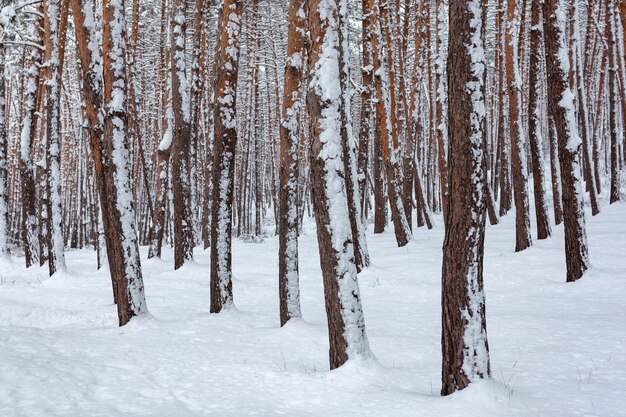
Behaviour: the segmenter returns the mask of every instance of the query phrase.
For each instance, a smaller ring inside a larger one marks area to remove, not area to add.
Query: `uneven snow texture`
[[[529,416],[626,416],[626,367],[625,344],[626,244],[626,204],[604,207],[601,215],[589,219],[589,243],[595,266],[579,282],[566,284],[562,226],[554,227],[554,236],[518,254],[513,253],[514,216],[505,216],[499,226],[488,227],[486,234],[485,283],[493,379],[475,384],[451,397],[440,398],[440,296],[442,228],[416,230],[414,242],[398,249],[392,230],[381,235],[368,234],[373,266],[359,275],[369,342],[380,364],[357,361],[335,371],[328,372],[328,344],[321,277],[313,223],[307,222],[300,240],[300,265],[303,320],[278,328],[277,240],[271,237],[261,244],[233,243],[236,308],[220,315],[209,315],[209,252],[196,251],[196,263],[171,272],[173,254],[164,249],[164,260],[153,259],[144,262],[146,294],[154,318],[133,319],[129,325],[119,329],[107,271],[95,272],[95,253],[87,250],[67,252],[69,274],[47,278],[47,269],[34,267],[25,272],[22,258],[13,258],[13,264],[0,264],[0,415],[13,417],[152,416],[418,416]]]

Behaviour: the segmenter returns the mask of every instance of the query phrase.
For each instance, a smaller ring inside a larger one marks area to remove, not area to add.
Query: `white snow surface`
[[[486,234],[485,277],[486,309],[493,378],[448,397],[440,397],[440,296],[442,227],[416,229],[412,243],[397,249],[391,226],[383,235],[368,234],[372,266],[358,276],[369,342],[376,359],[353,361],[335,371],[328,371],[328,344],[321,275],[313,222],[307,222],[300,240],[300,275],[303,318],[279,329],[278,301],[277,238],[269,238],[259,245],[233,241],[234,299],[236,307],[218,315],[209,314],[209,252],[196,249],[195,262],[172,272],[173,253],[164,248],[164,260],[145,260],[147,248],[142,248],[145,289],[151,316],[137,319],[119,329],[107,270],[95,272],[95,253],[89,250],[67,251],[68,272],[47,279],[47,267],[24,270],[22,257],[0,264],[0,416],[279,416],[564,416],[626,416],[626,309],[623,302],[626,294],[626,204],[615,204],[587,222],[592,268],[578,283],[565,283],[563,227],[554,227],[554,236],[518,254],[514,253],[514,216],[505,216],[499,226],[488,227]]]

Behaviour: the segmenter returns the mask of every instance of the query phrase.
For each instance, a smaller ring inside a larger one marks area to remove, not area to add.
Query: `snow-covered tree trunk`
[[[616,7],[615,0],[605,0],[606,7],[605,38],[608,43],[608,77],[607,77],[609,96],[608,104],[609,118],[610,150],[610,203],[612,204],[620,200],[620,174],[621,168],[620,163],[619,140],[619,115],[620,103],[618,102],[620,95],[619,78],[617,74],[618,68],[617,42],[616,35],[617,30],[616,23]]]
[[[539,240],[548,238],[551,234],[551,230],[545,191],[545,171],[544,166],[542,124],[543,115],[541,101],[543,97],[543,82],[541,76],[543,72],[543,58],[542,54],[543,44],[543,21],[541,0],[532,1],[531,9],[532,17],[529,78],[530,87],[529,96],[529,137],[533,174],[533,180],[537,226],[537,236]]]
[[[343,99],[346,86],[342,85],[341,68],[342,54],[341,29],[339,13],[347,9],[347,0],[311,0],[309,4],[309,28],[311,36],[311,44],[309,57],[310,81],[307,99],[308,112],[310,116],[312,190],[322,273],[323,277],[330,346],[330,369],[337,368],[349,360],[366,357],[370,354],[360,299],[350,222],[341,131],[343,122],[342,115]]]
[[[37,204],[36,200],[35,177],[33,164],[32,147],[35,138],[38,116],[40,81],[40,68],[42,64],[42,53],[38,46],[43,46],[43,1],[37,7],[35,16],[30,27],[28,40],[34,45],[29,48],[26,58],[24,79],[24,108],[20,141],[20,152],[19,156],[20,166],[22,210],[22,236],[24,243],[24,251],[26,267],[38,264],[40,260],[40,243],[38,235]]]
[[[402,198],[402,168],[399,153],[399,146],[397,132],[392,119],[395,115],[395,100],[393,74],[390,70],[391,60],[391,55],[388,32],[388,4],[381,5],[379,0],[370,0],[372,15],[371,21],[373,35],[372,39],[373,63],[375,77],[377,121],[380,121],[380,134],[382,145],[382,151],[387,180],[392,219],[397,243],[399,247],[405,246],[411,238],[411,232],[407,221]]]
[[[530,230],[530,222],[528,180],[528,173],[525,148],[525,135],[522,118],[522,81],[518,53],[518,44],[520,36],[520,18],[516,0],[509,0],[507,12],[506,61],[506,79],[508,88],[509,106],[509,115],[511,146],[511,163],[513,178],[513,185],[516,214],[516,242],[515,251],[521,251],[531,246],[532,242]]]
[[[44,4],[45,28],[45,44],[46,98],[47,102],[46,111],[46,129],[45,148],[47,207],[48,232],[47,237],[49,273],[51,277],[57,272],[66,270],[64,250],[63,221],[61,202],[60,140],[61,132],[60,118],[61,78],[59,63],[59,26],[60,0],[46,0]]]
[[[373,120],[375,110],[374,105],[375,96],[374,85],[372,57],[372,41],[370,0],[362,0],[362,65],[361,70],[362,74],[360,126],[359,135],[358,160],[358,180],[360,195],[360,204],[363,220],[365,220],[365,216],[367,189],[368,163],[371,143],[374,131]]]
[[[135,216],[131,191],[129,147],[129,139],[127,133],[127,114],[126,41],[126,20],[123,0],[104,0],[102,5],[103,9],[102,51],[103,85],[103,107],[104,113],[102,151],[103,164],[107,169],[107,195],[102,197],[109,205],[109,230],[105,230],[107,243],[107,250],[112,277],[117,282],[116,291],[119,325],[124,326],[132,317],[148,313],[145,298],[135,223]]]
[[[558,153],[561,176],[565,238],[565,250],[567,269],[567,282],[578,280],[589,267],[582,185],[580,163],[582,143],[578,134],[574,104],[574,95],[569,86],[570,65],[566,37],[566,28],[569,8],[567,0],[544,0],[544,16],[547,20],[545,28],[545,40],[548,87],[548,113],[554,124],[555,132],[558,139]]]
[[[442,395],[448,395],[490,375],[489,353],[486,328],[485,303],[483,288],[483,258],[486,205],[485,185],[486,179],[486,155],[484,147],[483,134],[485,114],[484,81],[483,73],[486,69],[482,33],[482,8],[480,0],[450,0],[449,15],[454,24],[450,26],[448,66],[449,85],[448,104],[449,128],[448,132],[450,165],[448,185],[449,193],[443,252],[442,297]]]
[[[7,122],[5,118],[7,98],[6,91],[6,82],[5,61],[6,51],[4,45],[0,45],[0,260],[9,257],[8,238],[8,229],[9,225],[8,210],[8,180],[7,141]]]
[[[341,108],[341,137],[344,157],[346,190],[347,194],[349,220],[352,233],[354,249],[354,258],[358,273],[370,265],[369,253],[365,233],[365,227],[362,221],[361,208],[359,203],[360,193],[358,186],[357,157],[356,153],[357,147],[356,139],[354,134],[351,113],[351,100],[350,51],[348,40],[349,35],[348,16],[348,5],[339,8],[339,41],[341,45],[341,54],[339,58],[341,83],[343,88],[342,95],[343,104]],[[398,161],[398,174],[401,174],[401,168]]]
[[[586,188],[589,194],[592,211],[592,215],[597,215],[600,211],[598,199],[598,193],[593,176],[594,163],[589,142],[590,138],[589,102],[587,96],[588,88],[586,80],[586,74],[583,57],[583,51],[584,45],[580,31],[580,2],[574,2],[574,19],[575,41],[573,46],[574,52],[577,90],[578,94],[578,118],[583,149],[582,150],[583,172]],[[593,22],[587,22],[587,31],[593,31]]]
[[[301,0],[291,0],[289,11],[288,41],[283,96],[283,118],[280,130],[280,180],[279,197],[280,201],[279,214],[279,281],[280,315],[281,327],[291,319],[301,317],[299,289],[298,246],[298,185],[299,126],[303,104],[303,76],[307,42],[305,1]]]
[[[186,5],[185,0],[174,0],[172,4],[170,30],[170,36],[171,44],[170,49],[171,57],[170,61],[171,101],[173,116],[172,139],[172,185],[174,209],[174,268],[178,269],[193,258],[193,244],[194,238],[191,206],[191,189],[189,175],[189,163],[191,139],[191,116],[190,97],[187,78],[185,53],[186,45]]]
[[[239,40],[241,32],[242,0],[224,0],[222,14],[222,31],[217,35],[220,46],[220,66],[217,72],[216,99],[214,131],[214,138],[213,193],[211,241],[211,302],[210,311],[215,314],[232,305],[232,256],[231,252],[232,234],[232,213],[234,182],[235,154],[237,140],[236,115],[237,82],[239,59]]]

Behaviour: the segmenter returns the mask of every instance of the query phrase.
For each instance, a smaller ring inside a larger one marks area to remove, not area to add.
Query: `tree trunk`
[[[279,285],[280,319],[281,326],[285,325],[290,319],[301,317],[299,283],[298,258],[298,179],[299,125],[302,107],[302,99],[304,60],[306,53],[306,27],[305,2],[301,0],[290,0],[287,57],[285,72],[283,100],[283,118],[280,129],[280,163],[279,212]]]
[[[545,41],[548,84],[548,106],[549,116],[553,120],[558,141],[558,148],[563,198],[563,214],[565,234],[565,250],[567,270],[567,281],[571,282],[580,279],[589,266],[584,210],[580,172],[580,159],[581,143],[577,131],[574,103],[574,95],[570,89],[568,83],[570,67],[567,54],[561,52],[567,49],[565,32],[567,13],[569,9],[565,0],[545,0],[544,6],[544,15],[547,19],[545,31]]]
[[[541,52],[543,45],[543,19],[540,0],[532,1],[532,17],[530,61],[529,124],[529,137],[533,175],[533,182],[535,198],[535,206],[537,225],[537,236],[539,240],[548,238],[551,234],[551,230],[544,188],[545,178],[542,132],[542,115],[541,105],[543,86],[541,76],[543,67]]]
[[[46,130],[45,149],[46,175],[47,213],[48,231],[47,236],[49,275],[52,276],[57,272],[66,270],[64,251],[63,222],[61,202],[61,184],[60,151],[61,140],[60,111],[61,77],[59,66],[59,27],[58,16],[60,12],[60,0],[46,0],[44,4],[45,28],[45,59],[47,105],[46,110]]]
[[[125,14],[123,1],[103,0],[102,62],[103,74],[103,104],[104,116],[102,145],[102,160],[99,161],[106,170],[103,174],[106,194],[101,196],[101,201],[106,201],[109,220],[104,222],[106,243],[110,269],[112,277],[117,284],[115,288],[118,312],[119,325],[124,326],[132,317],[148,313],[145,298],[137,238],[135,227],[135,216],[131,192],[129,146],[127,131],[126,74],[125,67],[126,45]]]
[[[526,153],[524,149],[524,134],[521,113],[522,98],[521,93],[521,76],[519,68],[518,49],[519,28],[520,24],[515,0],[509,0],[507,14],[508,26],[506,41],[506,76],[508,88],[509,106],[509,120],[511,132],[511,155],[514,197],[516,209],[516,242],[515,251],[519,252],[531,246],[532,242],[530,231],[530,221]]]
[[[191,210],[191,189],[189,175],[189,164],[191,133],[190,116],[191,109],[189,104],[190,96],[187,87],[186,62],[185,58],[186,6],[185,0],[173,0],[170,21],[171,52],[172,56],[170,60],[171,98],[174,124],[172,130],[172,183],[174,214],[174,269],[179,269],[187,262],[193,260],[193,222]]]
[[[450,26],[450,51],[448,61],[449,93],[448,112],[450,119],[448,136],[450,165],[448,185],[450,192],[445,219],[446,229],[443,252],[442,295],[442,350],[443,356],[442,379],[442,395],[447,395],[464,388],[470,383],[490,376],[489,352],[486,332],[485,301],[483,289],[483,248],[484,250],[486,161],[483,137],[484,121],[484,83],[485,59],[481,34],[482,18],[481,2],[477,0],[450,0],[450,20],[456,23]]]
[[[232,230],[232,213],[235,159],[237,136],[235,115],[236,111],[237,82],[239,54],[239,40],[241,28],[242,0],[225,0],[220,18],[223,19],[222,30],[218,38],[221,45],[220,54],[220,68],[216,75],[217,79],[214,136],[213,195],[211,239],[211,313],[218,313],[232,304],[232,257],[231,252]]]
[[[330,346],[330,368],[334,369],[342,365],[348,360],[368,356],[369,351],[360,299],[348,211],[348,200],[341,143],[342,107],[345,103],[343,97],[346,86],[342,84],[341,70],[342,44],[339,39],[346,39],[347,33],[338,34],[346,27],[339,24],[339,13],[347,13],[347,0],[311,0],[309,4],[309,29],[311,33],[311,45],[309,57],[309,67],[311,71],[310,87],[307,98],[308,110],[311,120],[311,166],[312,188],[321,265],[324,287]]]
[[[407,222],[402,199],[401,174],[402,174],[398,146],[397,130],[394,123],[395,111],[395,100],[393,74],[390,70],[391,60],[391,53],[388,33],[385,29],[388,23],[388,3],[380,7],[379,0],[371,0],[372,17],[371,21],[373,35],[372,40],[373,48],[373,56],[377,104],[376,102],[377,121],[380,120],[380,127],[383,157],[385,165],[392,219],[397,243],[399,247],[405,246],[411,238],[411,233]]]

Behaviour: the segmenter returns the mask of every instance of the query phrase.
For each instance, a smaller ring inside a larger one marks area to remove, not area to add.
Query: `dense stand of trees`
[[[298,240],[304,218],[315,217],[329,331],[331,369],[351,359],[370,356],[357,276],[371,262],[364,230],[371,221],[374,233],[393,232],[399,247],[406,246],[422,227],[436,227],[433,213],[442,213],[445,230],[442,279],[442,394],[446,395],[490,374],[482,265],[486,219],[494,226],[514,208],[516,238],[510,248],[520,252],[531,246],[533,224],[538,239],[550,238],[553,225],[565,224],[566,281],[580,279],[589,267],[584,207],[597,216],[601,200],[620,201],[626,113],[626,0],[536,0],[195,0],[0,0],[0,257],[23,254],[26,268],[47,265],[50,275],[65,271],[65,249],[93,248],[98,269],[107,261],[120,325],[147,312],[138,246],[148,245],[148,257],[160,257],[164,246],[173,246],[175,270],[194,260],[194,247],[211,250],[210,312],[218,313],[233,306],[232,235],[255,243],[272,234],[278,235],[280,324],[300,318]]]

